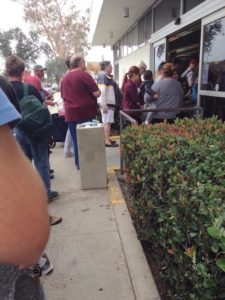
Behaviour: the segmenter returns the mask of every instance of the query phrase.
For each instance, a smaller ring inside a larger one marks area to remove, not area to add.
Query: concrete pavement
[[[135,300],[158,300],[159,297],[147,265],[142,251],[136,238],[136,234],[132,227],[131,221],[125,203],[118,203],[118,207],[113,206],[110,197],[111,189],[83,191],[80,188],[79,172],[74,169],[73,159],[64,159],[63,154],[63,149],[61,145],[57,145],[51,158],[52,166],[55,170],[55,178],[52,182],[53,189],[60,191],[61,197],[49,206],[50,214],[63,216],[63,222],[59,225],[52,227],[51,235],[48,247],[48,253],[55,268],[53,273],[42,280],[48,300]],[[114,166],[119,164],[119,148],[115,149],[107,149],[107,156],[108,166]],[[138,272],[140,263],[144,267]],[[149,290],[149,284],[153,287]]]

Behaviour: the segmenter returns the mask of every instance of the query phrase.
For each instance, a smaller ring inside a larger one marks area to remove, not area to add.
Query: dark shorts
[[[45,300],[44,293],[39,279],[34,279],[30,277],[31,271],[29,270],[20,270],[16,267],[5,265],[0,265],[0,299],[3,300]]]

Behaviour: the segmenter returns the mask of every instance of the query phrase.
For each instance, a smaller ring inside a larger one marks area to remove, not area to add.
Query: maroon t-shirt
[[[123,96],[123,110],[130,109],[140,109],[140,105],[143,105],[144,103],[142,98],[138,96],[138,90],[137,85],[130,80],[125,84]]]
[[[63,78],[61,84],[61,95],[64,101],[65,111],[65,118],[66,122],[72,122],[86,120],[96,116],[97,112],[97,100],[92,93],[98,91],[98,87],[91,76],[86,72],[79,70],[75,70],[77,71],[72,71],[66,74]]]

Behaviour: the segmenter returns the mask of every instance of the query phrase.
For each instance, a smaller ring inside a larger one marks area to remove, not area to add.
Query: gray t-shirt
[[[174,79],[170,78],[165,78],[167,79],[161,79],[153,84],[152,89],[153,91],[159,95],[159,100],[158,98],[155,102],[156,104],[158,109],[177,108],[178,108],[182,105],[183,91],[180,82]],[[174,112],[162,112],[154,113],[154,118],[157,119],[172,119],[176,118],[177,113],[176,111]]]
[[[3,264],[0,263],[0,300],[44,300],[45,298],[39,279],[33,280],[35,279],[31,278],[32,273],[31,269],[21,270],[17,267]],[[20,116],[14,107],[10,102],[0,87],[0,126],[8,124],[12,127],[20,120]]]

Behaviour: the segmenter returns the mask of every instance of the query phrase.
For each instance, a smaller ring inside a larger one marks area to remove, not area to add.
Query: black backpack
[[[53,126],[48,108],[44,106],[44,105],[38,98],[33,95],[29,95],[29,90],[28,92],[29,85],[24,84],[24,95],[20,102],[20,106],[21,110],[22,120],[20,124],[20,128],[24,131],[31,140],[39,140],[48,139],[53,133]]]

